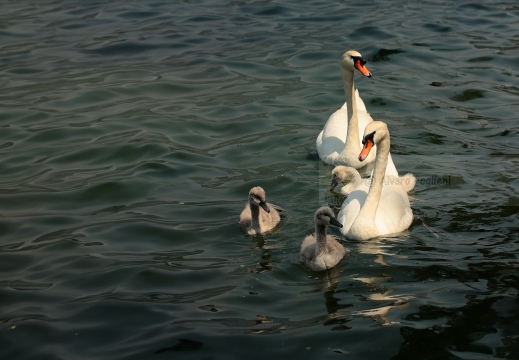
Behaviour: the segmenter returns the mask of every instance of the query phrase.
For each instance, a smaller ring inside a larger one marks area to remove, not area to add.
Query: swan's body
[[[354,85],[354,70],[357,69],[366,76],[371,77],[371,74],[365,66],[366,61],[363,58],[361,54],[354,50],[350,50],[343,54],[341,62],[342,77],[346,101],[343,106],[330,116],[322,131],[318,136],[316,142],[317,151],[321,160],[330,165],[344,165],[358,169],[367,165],[375,160],[375,151],[371,152],[366,159],[362,162],[358,160],[358,155],[363,147],[361,143],[365,127],[373,121]],[[386,174],[398,177],[399,175],[389,153],[385,172]],[[414,187],[414,183],[406,179],[409,191]]]
[[[259,186],[251,189],[249,193],[249,200],[240,216],[239,222],[249,235],[255,235],[264,233],[269,231],[276,227],[280,221],[280,217],[275,205],[266,202],[266,198],[265,191]]]
[[[390,143],[389,132],[385,123],[376,121],[369,124],[366,128],[364,138],[364,147],[359,156],[361,160],[367,156],[373,146],[377,145],[375,166],[370,186],[365,182],[361,182],[357,188],[349,193],[348,197],[343,204],[337,219],[344,225],[340,232],[350,238],[360,240],[364,240],[379,236],[393,234],[401,232],[408,228],[412,222],[413,218],[406,189],[402,186],[400,178],[385,174],[384,170],[386,166],[389,153]]]
[[[323,129],[318,136],[316,142],[317,151],[321,160],[330,165],[344,165],[352,167],[356,169],[363,167],[374,161],[375,155],[371,155],[366,159],[366,163],[359,162],[357,158],[361,148],[361,141],[364,130],[367,124],[373,120],[366,110],[357,90],[354,90],[357,106],[351,105],[351,101],[346,101],[343,106],[333,113],[328,119]],[[353,117],[350,121],[348,110],[353,108]],[[397,171],[392,162],[394,168],[389,167],[388,171],[393,173]],[[363,108],[358,108],[360,104]]]
[[[321,160],[332,165],[346,165],[357,169],[363,167],[373,161],[376,156],[370,155],[363,164],[358,159],[358,154],[361,148],[360,140],[366,125],[373,121],[371,117],[367,112],[363,102],[354,86],[354,71],[357,69],[366,76],[371,77],[371,74],[365,66],[366,62],[360,53],[354,50],[350,50],[343,54],[341,60],[341,67],[344,90],[346,101],[343,106],[331,115],[317,139],[316,142],[317,151]]]
[[[329,269],[335,266],[344,256],[346,251],[342,245],[337,241],[335,237],[331,235],[327,235],[327,226],[332,225],[342,227],[335,217],[333,212],[329,207],[323,206],[317,210],[314,217],[316,234],[306,236],[302,244],[300,253],[299,260],[312,270],[317,271],[321,271]]]

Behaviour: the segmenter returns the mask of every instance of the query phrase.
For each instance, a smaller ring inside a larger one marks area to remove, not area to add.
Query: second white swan
[[[366,158],[375,144],[377,145],[375,166],[369,189],[366,182],[362,182],[355,190],[351,191],[342,206],[337,218],[343,225],[340,232],[349,238],[359,240],[366,240],[374,237],[398,233],[407,229],[412,224],[413,216],[406,190],[402,185],[399,178],[386,175],[384,170],[387,164],[390,146],[390,136],[386,124],[380,121],[374,121],[367,125],[364,133],[363,142],[364,146],[358,158],[361,162]]]

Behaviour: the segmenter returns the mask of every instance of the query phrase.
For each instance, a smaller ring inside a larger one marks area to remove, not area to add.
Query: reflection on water
[[[352,315],[357,315],[369,317],[379,324],[385,326],[397,324],[400,324],[400,322],[390,320],[387,313],[391,310],[404,309],[409,306],[409,301],[412,297],[408,296],[390,295],[393,291],[392,289],[386,289],[381,293],[371,294],[362,300],[377,305],[370,305],[368,309],[353,312]],[[361,281],[372,286],[374,291],[383,291],[379,288],[382,286],[376,284],[376,281],[387,281],[391,279],[388,277],[381,277],[377,278],[356,278],[356,280]]]
[[[395,245],[406,240],[408,234],[403,233],[395,237],[376,238],[369,241],[360,241],[355,243],[355,248],[358,253],[372,255],[373,263],[379,266],[381,273],[373,277],[354,277],[353,279],[361,282],[367,286],[369,295],[362,295],[362,300],[368,303],[367,308],[353,312],[352,315],[369,317],[379,324],[386,326],[396,324],[400,324],[400,322],[389,319],[388,312],[393,309],[404,309],[408,307],[409,302],[414,296],[394,294],[394,289],[388,288],[392,277],[382,272],[389,266],[385,259],[386,257],[391,258],[396,257],[405,258],[394,253]]]
[[[322,292],[324,296],[324,304],[328,315],[323,320],[323,326],[330,326],[332,330],[347,330],[351,328],[347,324],[352,320],[351,316],[351,312],[343,310],[351,307],[353,305],[341,303],[341,297],[337,296],[337,290],[340,280],[340,273],[339,266],[331,269],[318,273],[317,278],[321,283],[321,286],[316,291]]]

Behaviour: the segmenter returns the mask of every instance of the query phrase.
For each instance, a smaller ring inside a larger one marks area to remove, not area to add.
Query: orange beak
[[[371,77],[372,75],[365,65],[365,64],[362,63],[360,59],[357,59],[354,64],[355,68],[361,72],[364,75],[368,77]]]
[[[368,139],[366,139],[362,150],[358,157],[359,161],[364,161],[367,157],[369,154],[371,150],[374,145],[374,143],[372,140]]]

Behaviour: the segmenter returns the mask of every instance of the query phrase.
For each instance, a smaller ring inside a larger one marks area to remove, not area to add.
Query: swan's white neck
[[[344,163],[351,165],[349,166],[361,167],[357,157],[361,150],[360,147],[358,121],[357,116],[356,93],[354,83],[354,71],[342,68],[342,75],[344,91],[347,105],[348,128],[345,146],[341,152],[340,157]]]
[[[316,255],[322,254],[326,252],[327,238],[327,226],[325,225],[321,225],[315,224],[316,235],[317,251]]]
[[[374,237],[378,234],[375,221],[377,209],[378,207],[382,191],[385,174],[385,170],[387,166],[390,149],[390,138],[389,133],[387,133],[377,144],[375,165],[371,183],[365,202],[354,222],[351,228],[352,235],[362,232],[366,238],[366,233],[370,233],[370,237]]]

